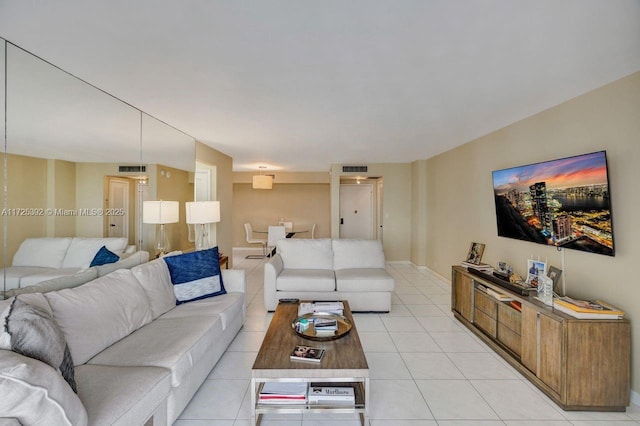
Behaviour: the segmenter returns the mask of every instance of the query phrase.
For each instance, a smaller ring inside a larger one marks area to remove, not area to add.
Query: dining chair
[[[247,243],[252,244],[262,244],[262,249],[263,255],[248,255],[244,258],[249,259],[264,259],[267,255],[266,247],[267,245],[267,240],[263,239],[253,238],[253,232],[252,227],[250,223],[245,223],[244,226],[246,235],[246,239]]]
[[[268,226],[267,252],[269,253],[269,256],[274,256],[276,247],[278,240],[286,238],[286,230],[284,226]]]
[[[291,221],[280,221],[279,224],[280,226],[284,226],[286,232],[290,232],[293,228],[293,222]]]
[[[315,223],[312,225],[311,232],[311,239],[314,239],[315,237],[316,224]]]

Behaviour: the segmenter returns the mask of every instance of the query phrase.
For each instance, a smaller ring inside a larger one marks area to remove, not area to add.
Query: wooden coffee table
[[[325,341],[315,341],[306,339],[296,334],[291,325],[297,316],[298,304],[294,303],[278,305],[252,368],[251,389],[251,402],[252,424],[259,424],[263,414],[272,413],[336,412],[351,413],[359,413],[362,425],[368,424],[369,394],[369,369],[348,303],[344,301],[344,315],[354,326],[346,336],[335,340]],[[263,384],[270,381],[286,382],[324,383],[328,386],[352,386],[355,391],[355,405],[312,405],[308,404],[272,405],[258,403],[258,396]],[[289,355],[297,344],[327,349],[320,363],[289,360]]]

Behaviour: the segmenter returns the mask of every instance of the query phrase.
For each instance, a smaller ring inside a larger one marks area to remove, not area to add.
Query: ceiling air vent
[[[145,173],[146,171],[146,166],[144,165],[136,165],[132,166],[119,166],[117,170],[121,173]]]
[[[367,173],[368,171],[368,166],[343,166],[342,169],[343,173]]]

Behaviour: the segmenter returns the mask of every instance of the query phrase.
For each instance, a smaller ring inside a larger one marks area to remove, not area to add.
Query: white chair
[[[286,237],[286,231],[284,226],[269,226],[268,228],[267,251],[271,257],[275,252],[276,245],[278,240],[285,239]]]
[[[311,232],[311,239],[314,239],[315,237],[316,224],[315,223],[312,225]]]
[[[279,224],[280,226],[284,226],[286,232],[291,232],[293,228],[293,222],[289,221],[280,221]]]
[[[249,259],[264,259],[267,255],[266,249],[267,243],[267,239],[261,239],[253,238],[253,231],[250,223],[245,223],[244,226],[246,235],[246,239],[247,243],[252,244],[261,244],[263,253],[262,255],[248,255],[244,258]]]

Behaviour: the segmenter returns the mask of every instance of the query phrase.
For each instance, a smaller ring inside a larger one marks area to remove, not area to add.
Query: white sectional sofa
[[[10,290],[32,286],[45,281],[71,276],[86,272],[90,267],[92,261],[102,246],[120,257],[120,260],[112,264],[97,266],[96,276],[101,276],[118,269],[129,268],[138,264],[148,261],[150,255],[145,251],[133,252],[135,247],[128,247],[128,240],[124,238],[93,238],[71,237],[48,238],[28,238],[23,241],[14,256],[12,265],[3,269],[5,280],[5,290]],[[89,273],[89,280],[93,278]]]
[[[280,298],[297,298],[303,300],[347,300],[352,311],[369,312],[388,312],[391,307],[391,294],[395,285],[394,278],[385,271],[385,257],[380,240],[333,239],[284,239],[277,242],[276,254],[264,266],[264,306],[270,311],[274,311]]]
[[[154,426],[172,424],[180,414],[243,325],[246,311],[245,276],[243,270],[221,270],[227,294],[177,305],[168,268],[163,259],[158,259],[127,270],[119,270],[74,288],[51,292],[18,295],[18,300],[41,307],[50,313],[64,335],[75,365],[75,380],[78,391],[77,396],[58,371],[44,363],[8,350],[0,350],[0,424],[16,421],[23,425],[143,425],[151,419]],[[0,314],[7,307],[11,300],[0,301]]]

